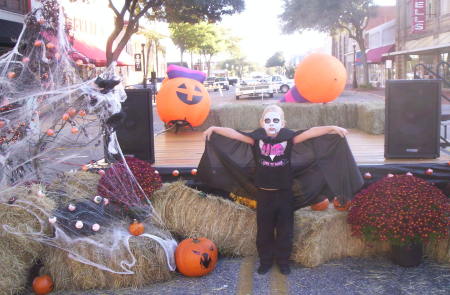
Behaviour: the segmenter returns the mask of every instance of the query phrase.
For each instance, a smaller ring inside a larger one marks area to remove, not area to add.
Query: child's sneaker
[[[291,272],[290,268],[288,264],[281,264],[283,265],[279,265],[279,269],[281,274],[286,275],[290,274]]]
[[[263,275],[265,274],[271,269],[272,265],[265,264],[261,264],[258,268],[257,270],[258,274]]]

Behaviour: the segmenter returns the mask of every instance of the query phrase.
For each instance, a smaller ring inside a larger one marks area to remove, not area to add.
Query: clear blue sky
[[[251,60],[264,64],[268,58],[278,51],[282,51],[287,59],[293,56],[306,54],[310,52],[330,52],[331,48],[330,41],[328,35],[316,32],[311,32],[297,33],[290,35],[282,35],[281,28],[278,17],[283,11],[282,6],[283,0],[277,0],[266,1],[256,0],[245,0],[246,8],[244,12],[238,15],[228,16],[224,18],[222,25],[230,29],[232,34],[241,38],[241,47],[243,54]],[[374,3],[378,5],[395,5],[395,0],[375,0]]]

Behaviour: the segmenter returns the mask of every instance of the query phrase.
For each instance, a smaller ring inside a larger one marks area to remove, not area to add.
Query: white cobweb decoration
[[[158,235],[147,233],[141,235],[157,242],[165,251],[169,270],[175,270],[174,253],[177,243],[163,226],[162,222],[125,162],[113,129],[121,117],[121,104],[127,97],[114,72],[114,64],[94,79],[85,80],[81,78],[79,65],[86,61],[73,59],[77,56],[68,40],[64,16],[57,0],[43,0],[42,5],[26,16],[24,28],[14,49],[0,58],[0,202],[25,209],[37,219],[41,229],[20,230],[0,223],[5,231],[26,237],[66,251],[71,258],[107,271],[119,274],[132,274],[136,259],[130,250],[128,226],[133,218],[137,218],[151,228],[160,230]],[[88,195],[82,188],[87,185],[83,179],[72,178],[84,198],[71,199],[64,190],[52,188],[51,184],[58,180],[63,181],[63,174],[71,170],[78,170],[93,161],[102,158],[104,151],[108,151],[120,164],[117,173],[111,170],[107,173],[113,176],[116,187],[123,187],[121,197]],[[44,208],[31,201],[14,197],[16,187],[36,185],[40,188],[35,194],[41,198],[51,198],[56,204],[55,208]],[[93,255],[86,257],[78,250],[88,246],[102,254],[103,260],[97,261]],[[105,255],[118,263],[105,265]],[[43,229],[50,226],[53,230],[50,234]]]

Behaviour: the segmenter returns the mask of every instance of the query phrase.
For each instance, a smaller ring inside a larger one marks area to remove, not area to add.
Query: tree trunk
[[[191,50],[190,54],[191,58],[191,69],[194,69],[193,58],[193,54]]]
[[[361,52],[361,62],[363,66],[363,83],[361,84],[368,85],[369,83],[369,71],[367,62],[366,49],[364,39],[361,32],[361,34],[358,34],[357,42]]]
[[[180,49],[180,64],[182,67],[183,63],[183,59],[184,49]]]

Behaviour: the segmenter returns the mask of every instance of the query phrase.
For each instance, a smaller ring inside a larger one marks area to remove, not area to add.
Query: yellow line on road
[[[287,295],[288,291],[287,276],[280,273],[278,268],[275,264],[271,272],[271,273],[270,294],[279,295]]]
[[[239,280],[237,290],[237,294],[240,295],[248,295],[253,294],[253,274],[256,260],[256,256],[250,256],[244,258],[241,263],[239,276]]]

